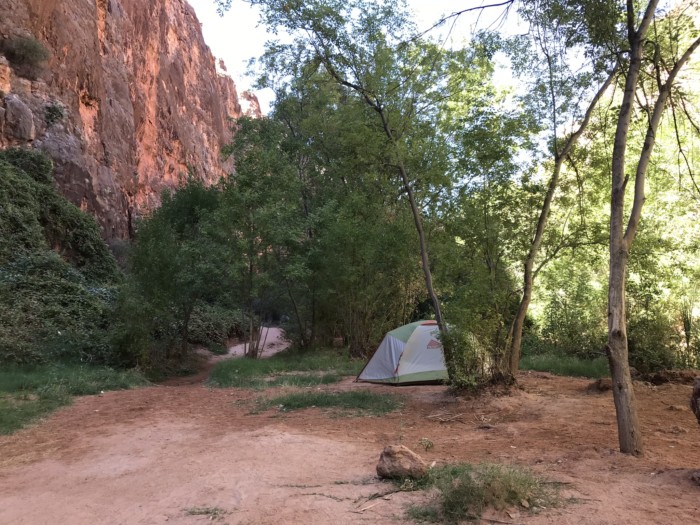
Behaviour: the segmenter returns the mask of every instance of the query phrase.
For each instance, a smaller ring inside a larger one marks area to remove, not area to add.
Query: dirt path
[[[405,408],[383,417],[333,418],[314,408],[298,412],[249,414],[259,392],[235,389],[208,389],[201,385],[159,386],[80,398],[38,425],[11,436],[0,437],[0,524],[194,524],[206,522],[236,524],[402,524],[406,506],[427,497],[421,493],[398,493],[370,500],[371,495],[391,490],[392,486],[374,478],[374,466],[383,445],[400,442],[421,452],[428,461],[506,462],[529,466],[549,479],[564,483],[565,495],[578,498],[574,503],[534,515],[514,509],[494,516],[501,521],[526,524],[667,524],[700,522],[700,488],[689,481],[690,471],[700,468],[700,430],[686,406],[691,387],[686,385],[636,386],[648,452],[642,460],[617,454],[612,394],[588,392],[588,381],[534,373],[520,376],[521,390],[510,396],[455,399],[442,387],[393,387],[357,384],[348,379],[327,389],[365,388],[396,393],[405,399]],[[190,514],[205,508],[225,511],[217,517]],[[417,444],[422,437],[430,439],[435,446],[424,453]]]

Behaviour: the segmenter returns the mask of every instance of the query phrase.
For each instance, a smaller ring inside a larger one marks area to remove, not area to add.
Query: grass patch
[[[207,516],[210,521],[223,519],[222,518],[229,513],[225,510],[218,507],[192,507],[184,510],[186,515],[197,516]]]
[[[432,504],[411,507],[407,513],[409,518],[417,521],[454,524],[467,520],[479,520],[486,507],[501,510],[517,506],[526,508],[533,511],[557,505],[558,494],[557,487],[544,482],[527,469],[519,467],[494,464],[471,465],[467,463],[440,467],[431,470],[427,479],[418,488],[434,487],[437,492],[436,501]]]
[[[596,379],[609,376],[608,361],[602,357],[591,360],[583,359],[571,356],[562,356],[550,354],[536,355],[524,356],[519,363],[522,370],[529,370],[549,372],[556,375],[566,376],[581,377]]]
[[[263,388],[275,386],[308,386],[333,383],[348,375],[357,375],[364,363],[360,361],[352,360],[345,355],[331,349],[321,349],[305,352],[284,352],[265,359],[249,359],[245,358],[226,360],[217,364],[212,371],[209,380],[210,385],[216,387]],[[292,379],[292,374],[300,372],[315,372],[315,374],[296,375],[298,379]]]
[[[334,373],[322,373],[320,374],[292,374],[277,376],[265,381],[266,386],[299,387],[305,387],[337,383],[345,376]]]
[[[374,393],[366,390],[358,390],[346,392],[304,392],[294,393],[265,400],[259,402],[258,409],[265,410],[275,406],[284,411],[289,411],[312,408],[336,409],[340,415],[360,415],[364,414],[379,415],[399,409],[402,405],[398,397],[394,395]]]
[[[21,428],[27,424],[70,402],[71,396],[96,394],[104,390],[113,390],[133,388],[147,383],[141,374],[134,371],[118,370],[102,367],[94,367],[79,365],[59,365],[53,364],[29,367],[12,366],[0,370],[0,434],[9,434]]]

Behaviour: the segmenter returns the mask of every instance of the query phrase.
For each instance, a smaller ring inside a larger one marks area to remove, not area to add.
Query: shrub
[[[454,386],[458,388],[475,388],[482,384],[489,382],[498,374],[500,356],[494,352],[488,352],[475,335],[468,330],[458,327],[451,327],[447,333],[441,335],[450,382]]]
[[[47,126],[50,127],[54,124],[62,120],[65,116],[65,110],[63,106],[59,103],[53,102],[53,103],[46,105],[44,109],[44,119]]]
[[[435,504],[424,507],[415,507],[409,510],[409,515],[414,518],[455,524],[468,520],[478,520],[485,508],[505,509],[512,506],[525,506],[529,508],[552,506],[557,503],[556,489],[544,483],[530,471],[521,467],[492,464],[471,465],[467,464],[457,464],[431,469],[428,480],[422,484],[436,487],[439,496]]]
[[[0,150],[0,160],[4,161],[22,171],[32,179],[37,182],[49,186],[53,186],[54,179],[52,175],[53,169],[53,163],[49,157],[39,151],[19,148],[11,148],[4,150]]]
[[[38,217],[40,213],[40,205],[36,198],[36,194],[39,190],[38,184],[21,171],[3,160],[0,156],[0,220],[0,265],[14,258],[34,253],[38,251],[48,249]]]
[[[31,36],[20,36],[6,39],[2,42],[1,49],[15,70],[19,75],[34,79],[37,77],[40,66],[50,57],[49,50],[35,38]]]
[[[230,338],[235,336],[239,337],[243,335],[244,329],[244,316],[239,310],[229,309],[221,306],[202,303],[196,306],[193,311],[190,321],[189,334],[189,342],[193,344],[199,344],[209,348],[225,346]]]
[[[646,311],[630,317],[628,324],[629,363],[636,368],[640,373],[645,374],[675,367],[677,363],[675,349],[678,345],[678,336],[672,324],[662,312]]]
[[[53,187],[52,164],[48,158],[35,151],[19,149],[0,151],[0,283],[0,363],[29,363],[54,360],[84,361],[103,363],[112,360],[107,331],[116,298],[114,286],[119,280],[119,274],[113,258],[101,238],[95,220],[64,199]]]
[[[51,251],[21,258],[5,265],[0,272],[0,318],[4,319],[0,327],[0,361],[24,363],[42,361],[61,360],[103,363],[109,361],[110,350],[106,336],[115,296],[115,289],[89,283],[82,274]]]

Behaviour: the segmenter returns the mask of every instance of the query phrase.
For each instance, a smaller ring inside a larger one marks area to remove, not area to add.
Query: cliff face
[[[32,35],[52,53],[33,81],[20,75],[0,53],[0,146],[29,145],[46,152],[55,160],[58,189],[72,201],[98,218],[106,238],[125,237],[131,233],[134,219],[158,203],[162,189],[175,186],[189,173],[213,183],[228,172],[220,160],[220,147],[230,139],[228,119],[240,117],[242,110],[233,80],[217,72],[215,60],[202,37],[201,28],[193,9],[183,0],[2,0],[0,7],[0,36],[5,40]],[[244,95],[250,113],[260,115],[254,96]]]

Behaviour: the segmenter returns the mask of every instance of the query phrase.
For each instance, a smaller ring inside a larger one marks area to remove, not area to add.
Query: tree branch
[[[692,43],[674,66],[661,89],[653,110],[652,117],[649,122],[645,140],[637,167],[635,177],[634,200],[627,227],[623,239],[628,248],[635,237],[637,227],[641,219],[641,214],[645,198],[644,186],[646,173],[655,142],[657,129],[673,84],[679,72],[694,52],[700,45],[700,36]]]

